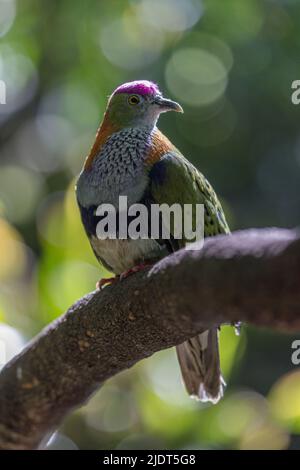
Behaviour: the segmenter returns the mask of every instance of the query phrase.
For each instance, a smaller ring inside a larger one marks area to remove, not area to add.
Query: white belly
[[[97,256],[109,266],[115,274],[120,274],[141,263],[147,260],[160,258],[167,255],[166,249],[158,244],[155,240],[149,239],[144,240],[142,239],[135,240],[125,239],[121,240],[117,239],[111,239],[101,240],[96,237],[92,237],[90,241],[93,248]]]

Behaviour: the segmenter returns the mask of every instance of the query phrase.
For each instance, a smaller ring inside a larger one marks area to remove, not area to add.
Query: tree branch
[[[20,354],[7,364],[0,374],[0,449],[27,449],[36,448],[44,437],[58,426],[66,415],[74,408],[79,406],[107,379],[158,351],[178,344],[213,325],[238,321],[244,321],[259,326],[300,332],[300,232],[289,230],[267,229],[237,232],[230,236],[221,236],[208,239],[202,250],[182,250],[162,260],[153,267],[101,291],[91,293],[74,304],[66,313],[40,333]]]

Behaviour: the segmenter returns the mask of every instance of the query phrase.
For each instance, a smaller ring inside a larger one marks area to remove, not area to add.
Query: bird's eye
[[[129,104],[134,105],[135,105],[139,104],[140,100],[140,98],[136,95],[133,95],[129,96],[128,100]]]

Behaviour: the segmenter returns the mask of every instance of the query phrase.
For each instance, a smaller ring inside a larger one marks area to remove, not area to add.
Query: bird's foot
[[[115,283],[119,278],[119,276],[114,276],[116,277],[105,278],[101,278],[96,284],[96,289],[102,290],[106,285],[111,285]]]
[[[108,278],[101,278],[96,284],[96,288],[100,290],[101,290],[107,285],[111,285],[115,283],[116,281],[125,279],[130,276],[130,275],[143,270],[148,267],[152,265],[154,263],[145,261],[145,262],[139,264],[118,275],[114,277]]]
[[[152,265],[154,263],[148,262],[144,262],[134,266],[126,271],[122,272],[120,276],[120,280],[126,279],[128,277],[133,274],[143,270],[148,267]]]

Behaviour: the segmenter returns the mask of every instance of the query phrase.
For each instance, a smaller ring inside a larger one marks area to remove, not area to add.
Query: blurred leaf
[[[300,434],[300,371],[296,370],[286,374],[277,381],[272,388],[269,394],[270,407],[275,418],[282,424],[289,428],[291,432]]]

